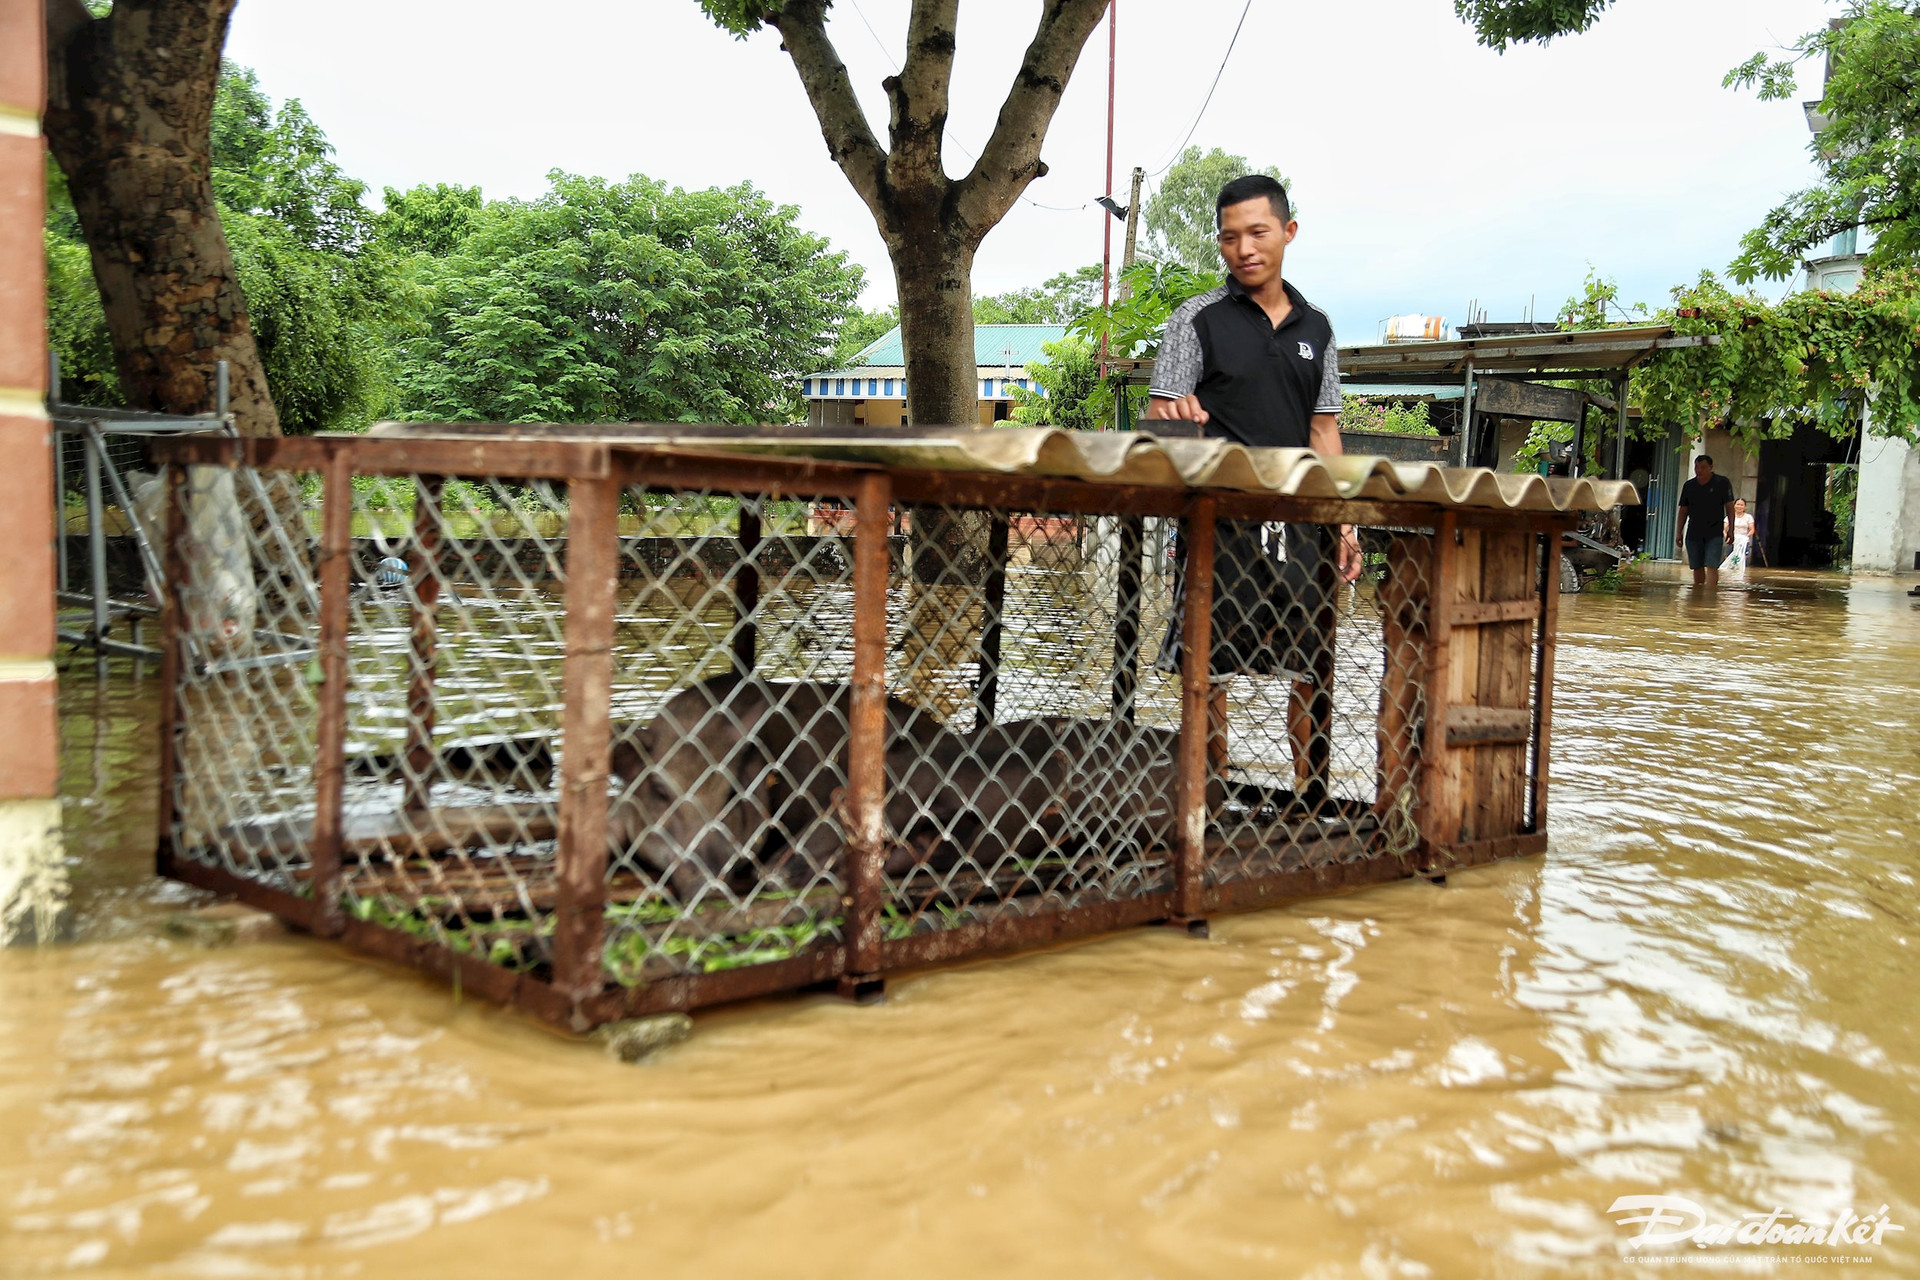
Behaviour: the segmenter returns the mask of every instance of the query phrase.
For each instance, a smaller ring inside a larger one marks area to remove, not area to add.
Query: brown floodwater
[[[1552,847],[1545,857],[1215,921],[1210,940],[1149,931],[897,981],[878,1008],[807,996],[699,1015],[692,1039],[639,1068],[336,946],[290,937],[213,952],[158,939],[153,922],[196,895],[150,878],[155,682],[75,662],[61,684],[72,943],[0,952],[0,1274],[259,1276],[1298,1276],[1342,1278],[1636,1274],[1609,1206],[1621,1194],[1684,1195],[1722,1218],[1782,1208],[1803,1218],[1879,1211],[1904,1228],[1872,1247],[1708,1250],[1760,1273],[1797,1273],[1773,1255],[1871,1256],[1859,1273],[1920,1275],[1920,606],[1890,582],[1768,572],[1704,600],[1658,567],[1617,594],[1566,598],[1554,738]]]

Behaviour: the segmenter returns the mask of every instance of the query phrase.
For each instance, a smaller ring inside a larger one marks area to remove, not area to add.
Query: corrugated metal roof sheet
[[[1343,382],[1341,386],[1342,394],[1391,400],[1455,400],[1464,398],[1464,386],[1459,384],[1386,384]]]
[[[1677,335],[1665,324],[1637,324],[1604,329],[1490,336],[1484,338],[1340,346],[1337,357],[1343,376],[1359,380],[1384,376],[1463,375],[1469,367],[1477,373],[1509,372],[1542,374],[1623,371],[1635,366],[1659,349],[1716,344],[1719,338],[1712,335]]]
[[[1360,501],[1412,501],[1448,507],[1560,512],[1640,504],[1634,486],[1624,481],[1554,478],[1357,455],[1323,458],[1307,449],[1257,449],[1218,439],[1161,438],[1139,432],[1079,432],[1048,428],[758,428],[684,427],[671,424],[555,425],[410,424],[384,423],[371,429],[376,435],[593,439],[626,446],[705,454],[800,457],[910,469],[1053,477],[1093,482],[1177,488],[1205,488]]]
[[[1009,364],[1019,365],[1046,359],[1041,344],[1060,341],[1066,334],[1065,326],[1048,324],[980,324],[975,326],[976,365],[983,367],[999,367]],[[901,329],[897,326],[851,359],[848,368],[871,369],[904,369]]]

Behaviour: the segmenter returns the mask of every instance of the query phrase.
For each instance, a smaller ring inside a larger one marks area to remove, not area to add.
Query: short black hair
[[[1701,462],[1704,462],[1711,467],[1714,463],[1713,459],[1710,455],[1702,454],[1695,458],[1696,465]]]
[[[1216,227],[1220,226],[1220,216],[1226,207],[1264,197],[1268,200],[1273,211],[1283,224],[1291,220],[1290,202],[1286,188],[1278,181],[1266,174],[1249,174],[1233,179],[1220,190],[1216,203]]]

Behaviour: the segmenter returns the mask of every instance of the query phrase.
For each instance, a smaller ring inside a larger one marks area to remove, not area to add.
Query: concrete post
[[[55,589],[53,464],[50,427],[45,409],[48,363],[44,310],[44,147],[40,127],[45,98],[45,44],[42,0],[0,0],[0,549],[0,601],[0,711],[0,873],[0,942],[45,940],[57,933],[60,894],[49,892],[48,878],[61,876],[55,669],[53,664]]]
[[[1901,440],[1868,434],[1862,442],[1852,558],[1854,572],[1901,573],[1920,569],[1915,557],[1920,557],[1920,452]]]

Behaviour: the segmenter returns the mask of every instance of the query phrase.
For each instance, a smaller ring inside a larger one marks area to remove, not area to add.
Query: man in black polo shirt
[[[1676,550],[1684,545],[1695,586],[1717,586],[1720,564],[1733,535],[1735,496],[1728,478],[1715,474],[1712,457],[1703,454],[1695,460],[1695,476],[1683,485],[1678,501],[1678,528],[1676,532]]]
[[[1186,301],[1171,315],[1157,355],[1146,419],[1195,422],[1205,434],[1259,447],[1311,448],[1326,457],[1343,452],[1336,417],[1342,405],[1331,322],[1282,277],[1284,251],[1298,231],[1284,186],[1265,175],[1250,175],[1226,184],[1217,198],[1218,243],[1230,276],[1223,286]],[[1352,527],[1220,523],[1217,538],[1211,663],[1214,765],[1224,767],[1225,678],[1238,673],[1279,677],[1291,681],[1290,727],[1297,781],[1308,784],[1306,738],[1315,730],[1307,702],[1315,682],[1324,684],[1331,667],[1333,609],[1322,567],[1330,552],[1340,581],[1353,581],[1361,570],[1361,552]],[[1177,670],[1180,622],[1177,613],[1157,665]]]

